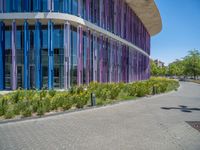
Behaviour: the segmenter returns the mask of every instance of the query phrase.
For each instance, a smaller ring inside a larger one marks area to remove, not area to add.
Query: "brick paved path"
[[[126,102],[110,106],[94,109],[71,113],[51,117],[12,123],[0,124],[0,150],[14,149],[19,150],[23,149],[26,150],[32,149],[41,150],[49,149],[48,150],[62,149],[73,150],[200,150],[200,133],[189,125],[184,121],[200,121],[200,85],[192,83],[181,83],[181,87],[179,91],[147,98],[143,98],[139,100]]]

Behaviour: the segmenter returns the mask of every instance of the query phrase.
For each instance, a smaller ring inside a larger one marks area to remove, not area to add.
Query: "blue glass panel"
[[[24,23],[24,87],[25,89],[29,89],[29,58],[28,60],[29,52],[29,41],[30,43],[29,38],[30,40],[29,34],[30,36],[29,31],[29,26],[26,20]]]
[[[32,4],[33,6],[33,10],[34,12],[41,11],[41,2],[42,4],[41,0],[33,0]]]
[[[64,10],[63,11],[64,5],[64,1],[62,0],[54,0],[54,11],[57,12],[63,12]]]
[[[41,6],[42,12],[48,12],[48,0],[41,0]]]
[[[22,10],[22,8],[23,0],[18,0],[17,7],[17,12],[21,12]]]
[[[54,28],[53,26],[53,22],[50,20],[48,23],[48,66],[49,64],[48,69],[48,87],[49,89],[53,89],[54,73],[54,66],[53,68],[54,64],[54,47],[53,43],[54,45],[53,40],[54,42],[53,35],[53,31],[54,33],[53,28]]]
[[[12,4],[11,6],[12,0],[6,0],[5,2],[6,8],[5,12],[11,12]]]
[[[43,43],[41,45],[43,49],[47,49],[48,47],[48,37],[47,39],[48,35],[48,30],[44,29],[46,30],[42,30],[42,35],[41,39],[42,39],[41,43]]]
[[[17,42],[16,43],[16,48],[18,49],[22,49],[22,47],[21,43],[22,45],[21,40],[21,31],[19,30],[17,30],[16,35]]]
[[[63,44],[64,40],[63,37],[64,37],[63,33],[64,34],[62,29],[55,29],[54,32],[54,42],[53,40],[54,44],[53,43],[55,49],[56,48],[63,48],[64,46],[64,42]]]
[[[30,0],[23,0],[22,8],[24,12],[29,12],[30,10]]]
[[[3,90],[5,87],[5,26],[3,22],[0,22],[0,90]]]
[[[72,26],[71,33],[71,72],[70,70],[71,74],[71,85],[73,86],[77,84],[77,29],[73,27]]]
[[[5,49],[11,49],[11,31],[5,31]]]
[[[72,8],[71,6],[72,10],[72,14],[74,15],[78,15],[78,0],[72,0],[72,6],[71,4]]]

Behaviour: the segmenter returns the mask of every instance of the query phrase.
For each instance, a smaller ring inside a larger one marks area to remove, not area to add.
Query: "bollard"
[[[91,106],[96,106],[96,97],[94,93],[91,93]]]

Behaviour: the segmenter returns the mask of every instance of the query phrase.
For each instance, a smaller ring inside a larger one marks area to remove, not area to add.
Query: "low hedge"
[[[7,119],[12,118],[16,116],[27,117],[31,116],[34,114],[39,116],[43,115],[47,112],[54,111],[62,111],[67,110],[73,108],[82,108],[90,105],[90,94],[93,93],[96,95],[96,101],[97,105],[103,105],[112,103],[118,101],[132,99],[136,97],[144,97],[142,96],[157,94],[167,92],[172,90],[176,90],[179,86],[179,82],[175,80],[163,78],[153,78],[144,81],[140,81],[132,83],[102,83],[92,82],[88,85],[82,85],[78,87],[72,87],[70,90],[61,92],[60,91],[50,90],[51,91],[43,90],[39,91],[33,90],[18,90],[8,94],[0,96],[0,117]]]

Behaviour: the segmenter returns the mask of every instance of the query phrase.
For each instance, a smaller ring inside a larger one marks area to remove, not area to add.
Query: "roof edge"
[[[151,36],[158,34],[162,29],[162,22],[161,18],[160,13],[154,1],[155,0],[125,0],[126,2],[132,9],[140,19],[144,25]]]

